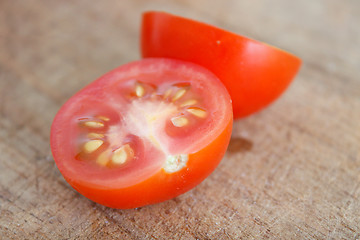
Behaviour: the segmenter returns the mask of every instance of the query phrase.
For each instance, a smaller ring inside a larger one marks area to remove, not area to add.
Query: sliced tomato
[[[225,88],[214,74],[200,66],[188,62],[166,59],[145,59],[119,67],[96,80],[69,99],[58,112],[53,122],[51,132],[51,147],[56,164],[68,183],[80,193],[94,201],[113,208],[133,208],[155,203],[173,198],[191,189],[207,177],[216,167],[224,155],[230,138],[232,126],[232,110],[230,97]]]
[[[141,43],[143,57],[163,57],[179,59],[195,63],[205,67],[217,75],[227,88],[231,96],[233,102],[234,118],[238,118],[247,116],[263,108],[272,102],[281,95],[288,86],[296,74],[301,64],[301,60],[297,57],[284,51],[266,44],[196,21],[162,12],[147,12],[143,15]]]

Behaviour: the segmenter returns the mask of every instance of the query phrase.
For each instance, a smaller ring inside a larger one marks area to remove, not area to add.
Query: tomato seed
[[[103,116],[97,116],[98,119],[105,121],[109,121],[110,119],[110,118]]]
[[[103,143],[103,141],[101,140],[91,140],[87,142],[84,145],[84,151],[87,153],[91,153],[97,150]]]
[[[113,155],[111,159],[114,164],[122,164],[126,162],[126,161],[132,157],[133,157],[134,153],[131,147],[127,144],[114,151]]]
[[[183,117],[173,117],[171,120],[174,126],[177,127],[182,127],[188,124],[189,122],[189,120],[187,118]]]
[[[188,100],[181,104],[180,107],[184,107],[193,105],[197,103],[198,102],[194,99],[189,99],[191,100]]]
[[[98,157],[96,161],[97,164],[104,166],[106,166],[110,160],[108,154],[109,156],[109,151],[104,151],[106,152],[101,153]]]
[[[186,93],[186,89],[179,89],[175,94],[173,98],[172,99],[173,102],[177,101],[179,99]]]
[[[169,97],[172,91],[172,89],[169,89],[165,91],[163,98],[165,99]]]
[[[188,108],[186,111],[192,114],[197,117],[201,118],[205,118],[207,114],[205,110],[201,109],[202,108],[191,107],[192,108]]]
[[[99,128],[104,127],[104,124],[100,122],[94,121],[88,121],[84,122],[84,124],[86,127],[95,128]]]
[[[145,88],[139,83],[137,83],[135,88],[135,92],[137,97],[143,97],[145,93]]]
[[[95,139],[102,138],[105,136],[103,134],[97,133],[90,133],[86,135],[88,136],[87,137],[90,139]]]

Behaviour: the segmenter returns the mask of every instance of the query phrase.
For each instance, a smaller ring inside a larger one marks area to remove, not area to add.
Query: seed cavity
[[[84,151],[87,153],[91,153],[97,150],[103,143],[103,141],[101,140],[91,140],[87,142],[84,145]]]
[[[135,90],[135,92],[136,96],[140,98],[141,97],[143,97],[145,93],[145,89],[143,85],[139,83],[136,83]]]
[[[188,155],[184,154],[179,154],[181,155],[171,155],[167,156],[165,163],[163,167],[164,171],[168,173],[173,173],[178,171],[182,169],[187,166],[186,165],[188,160]]]
[[[189,122],[189,120],[185,117],[175,117],[171,118],[171,120],[172,124],[176,127],[182,127],[186,126]]]
[[[104,127],[104,124],[102,122],[94,121],[87,121],[82,124],[85,126],[91,128],[100,128]]]
[[[118,165],[120,164],[124,164],[124,163],[134,157],[134,153],[133,149],[128,145],[130,144],[127,144],[119,148],[113,152],[113,155],[111,159],[113,163]]]
[[[197,100],[193,99],[189,99],[191,100],[188,100],[181,104],[180,107],[185,107],[193,105],[197,103]]]
[[[173,103],[174,102],[181,98],[185,94],[187,90],[183,88],[181,89],[180,89],[177,91],[172,99]]]
[[[186,110],[186,111],[197,117],[201,118],[205,118],[207,115],[206,111],[200,108],[195,107],[191,107],[187,109]]]
[[[87,136],[89,139],[95,139],[104,138],[104,135],[99,133],[88,133]]]

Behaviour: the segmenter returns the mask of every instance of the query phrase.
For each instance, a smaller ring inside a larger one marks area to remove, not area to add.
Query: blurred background
[[[182,0],[173,1],[157,0],[58,1],[54,0],[1,0],[0,5],[0,235],[5,238],[68,239],[86,238],[101,239],[243,239],[251,238],[292,239],[356,239],[360,238],[360,108],[360,2],[356,0],[317,0],[313,1],[259,0],[248,1]],[[63,179],[53,161],[49,145],[49,133],[52,120],[61,105],[77,91],[101,75],[118,66],[140,58],[139,43],[141,14],[147,10],[160,10],[202,21],[292,52],[303,60],[303,66],[294,82],[283,96],[268,108],[250,117],[235,121],[232,140],[225,158],[213,174],[193,190],[175,199],[156,205],[126,211],[109,209],[91,202],[74,191]]]

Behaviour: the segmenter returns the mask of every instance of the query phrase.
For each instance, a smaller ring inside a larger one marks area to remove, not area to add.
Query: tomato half
[[[163,57],[179,59],[195,63],[205,67],[217,75],[227,88],[231,96],[233,102],[234,118],[238,118],[246,116],[255,112],[263,108],[272,102],[282,94],[296,74],[301,64],[301,60],[297,57],[291,54],[272,46],[196,21],[162,12],[148,12],[143,15],[142,26],[142,34],[141,45],[143,57]]]
[[[113,208],[132,208],[160,202],[177,196],[191,189],[207,177],[216,167],[224,155],[230,138],[232,126],[232,110],[230,97],[226,89],[214,74],[200,66],[190,63],[176,60],[160,59],[146,59],[121,66],[94,81],[69,99],[58,112],[53,122],[51,132],[51,147],[56,164],[68,183],[80,193],[94,201]]]

